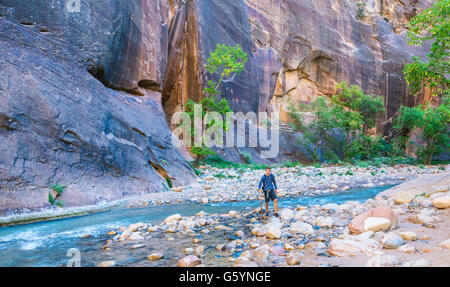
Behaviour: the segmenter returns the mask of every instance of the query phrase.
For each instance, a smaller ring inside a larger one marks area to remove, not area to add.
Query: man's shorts
[[[264,195],[266,203],[267,202],[273,201],[278,198],[277,197],[274,190],[264,190]]]

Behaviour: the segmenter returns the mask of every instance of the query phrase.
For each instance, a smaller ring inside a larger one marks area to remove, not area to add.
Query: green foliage
[[[247,55],[242,49],[240,45],[233,46],[229,46],[222,44],[217,44],[215,51],[211,53],[207,61],[205,68],[210,74],[216,74],[219,76],[219,80],[216,84],[211,81],[208,82],[207,93],[210,95],[218,95],[218,88],[222,82],[228,80],[236,75],[240,75],[243,70],[248,59]]]
[[[365,9],[366,3],[364,2],[357,2],[358,9],[357,12],[356,18],[357,20],[361,20],[365,18]]]
[[[166,181],[170,189],[171,187],[172,189],[173,185],[170,178],[166,178]]]
[[[49,203],[52,205],[54,205],[55,200],[54,199],[51,193],[49,193],[48,198]]]
[[[318,149],[325,144],[333,141],[333,139],[329,132],[336,127],[336,118],[332,107],[327,102],[326,97],[317,97],[315,101],[307,105],[300,103],[296,106],[292,104],[290,105],[288,114],[293,120],[293,128],[298,131],[301,131],[306,139],[313,143],[314,146],[313,151],[313,159],[316,163],[318,159]],[[306,112],[310,114],[314,117],[308,125],[305,124],[303,116]]]
[[[362,120],[362,128],[364,134],[370,129],[375,127],[377,118],[385,112],[383,97],[374,97],[363,92],[360,87],[352,84],[350,88],[345,82],[340,82],[337,86],[338,93],[333,97],[333,102],[338,105],[347,108],[356,113],[359,113],[359,115],[354,115],[350,118],[354,121],[353,126],[358,125]]]
[[[65,202],[59,201],[56,200],[61,196],[64,191],[65,187],[61,185],[54,185],[50,188],[55,192],[56,192],[56,196],[54,197],[53,198],[51,191],[48,195],[48,200],[51,205],[56,205],[60,207],[63,207]]]
[[[409,44],[418,46],[422,45],[426,42],[431,42],[431,51],[424,60],[417,57],[413,57],[413,61],[405,66],[404,72],[412,94],[415,94],[420,91],[422,87],[430,87],[435,95],[441,95],[448,98],[449,94],[448,88],[449,82],[448,76],[450,73],[449,65],[450,25],[449,17],[450,13],[450,0],[438,0],[432,6],[410,20],[409,29],[407,33]]]
[[[248,59],[246,54],[239,45],[233,46],[218,44],[214,52],[211,53],[204,68],[210,73],[211,78],[218,77],[218,81],[209,80],[206,87],[203,90],[204,97],[199,102],[202,106],[202,119],[207,113],[216,112],[220,114],[224,120],[223,123],[223,131],[227,131],[229,127],[229,121],[226,117],[226,113],[231,111],[228,103],[225,98],[219,98],[220,94],[219,88],[224,81],[232,80],[235,76],[239,76],[243,70]],[[216,153],[205,145],[205,141],[202,137],[202,147],[192,147],[191,152],[197,155],[196,165],[201,159],[216,155]],[[195,102],[189,99],[185,105],[185,110],[189,115],[191,119],[191,123],[194,123],[194,108]],[[215,126],[215,119],[209,123],[204,125],[201,132],[204,135],[205,130]],[[195,138],[200,131],[193,128],[191,130],[191,137]]]
[[[52,188],[52,190],[56,192],[58,196],[61,196],[65,188],[64,186],[58,185],[53,185]]]
[[[201,172],[196,168],[195,168],[191,162],[187,162],[189,166],[193,169],[196,175],[199,176],[201,175]]]
[[[434,107],[429,104],[425,106],[421,105],[414,107],[401,107],[399,115],[395,120],[394,128],[398,131],[411,131],[417,128],[421,130],[421,135],[425,143],[424,147],[418,147],[417,155],[422,159],[424,164],[431,164],[434,155],[438,155],[450,148],[449,124],[450,122],[450,106],[447,101],[436,107]],[[396,140],[396,144],[403,148],[405,148],[407,136],[399,136]]]
[[[320,145],[331,144],[337,145],[330,133],[333,129],[339,129],[345,136],[344,155],[346,162],[351,157],[355,157],[359,159],[366,159],[380,155],[387,145],[380,137],[372,137],[367,135],[368,131],[376,126],[376,120],[385,110],[382,98],[365,94],[358,86],[354,85],[349,87],[343,82],[337,85],[337,91],[336,95],[332,96],[330,104],[322,96],[309,105],[299,104],[298,107],[291,105],[289,109],[289,116],[294,120],[292,125],[295,130],[303,132],[305,138],[314,143],[314,161],[317,161],[317,149]],[[324,156],[328,162],[336,163],[340,162],[338,157],[331,149],[324,149]],[[313,116],[313,121],[306,126],[303,120],[305,112]]]
[[[250,164],[252,162],[251,159],[251,154],[247,152],[241,152],[240,155],[242,159],[243,159],[246,164]]]

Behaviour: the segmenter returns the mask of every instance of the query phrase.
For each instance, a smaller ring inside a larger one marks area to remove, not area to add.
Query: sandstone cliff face
[[[404,28],[410,18],[431,4],[432,0],[370,0],[357,2],[348,0],[113,0],[80,0],[80,11],[73,11],[67,7],[68,0],[0,0],[0,213],[23,208],[47,207],[49,187],[55,183],[68,186],[62,198],[67,206],[88,204],[167,189],[166,178],[170,178],[175,186],[191,183],[194,175],[180,153],[170,142],[170,115],[180,110],[187,99],[200,100],[202,85],[208,78],[202,67],[218,42],[230,45],[240,44],[250,57],[242,76],[223,84],[223,93],[234,111],[281,111],[282,119],[287,122],[286,108],[290,101],[310,101],[319,95],[333,94],[335,84],[341,81],[359,85],[368,93],[384,97],[387,110],[384,120],[390,118],[401,104],[410,105],[417,101],[409,96],[401,70],[412,55],[423,55],[426,50],[410,48],[405,41]],[[243,149],[252,154],[255,162],[267,162],[291,159],[307,162],[311,157],[297,144],[301,136],[283,128],[280,135],[280,155],[269,161],[258,158],[259,148]],[[240,149],[219,149],[219,153],[230,159],[240,160]]]
[[[240,44],[249,55],[245,73],[234,81],[224,85],[223,92],[235,111],[275,111],[280,109],[283,121],[288,121],[286,109],[290,101],[311,101],[318,95],[332,95],[335,91],[335,85],[342,81],[361,86],[365,92],[385,98],[386,114],[380,121],[388,119],[394,115],[400,105],[413,105],[415,100],[409,95],[402,71],[405,63],[414,55],[424,55],[425,49],[412,48],[406,42],[404,30],[410,18],[431,5],[431,0],[394,1],[388,0],[350,1],[326,0],[303,1],[291,0],[226,0],[222,1],[190,0],[185,3],[174,1],[172,10],[177,11],[176,25],[172,25],[169,41],[185,61],[173,60],[169,52],[168,68],[173,72],[166,73],[163,93],[165,109],[169,116],[183,104],[187,98],[197,99],[202,95],[197,83],[207,81],[207,76],[202,69],[202,65],[217,43]],[[182,87],[185,82],[196,82],[196,88]],[[183,43],[183,38],[195,42],[188,45],[177,45],[177,41]]]
[[[67,12],[66,1],[34,1],[0,0],[0,213],[26,208],[33,209],[48,206],[48,194],[52,185],[59,184],[67,186],[61,199],[68,206],[91,204],[118,199],[128,196],[168,190],[166,178],[170,178],[174,185],[184,185],[192,182],[194,174],[177,149],[172,145],[171,135],[161,103],[160,88],[165,71],[168,7],[166,1],[120,1],[116,0],[82,1],[80,13]]]

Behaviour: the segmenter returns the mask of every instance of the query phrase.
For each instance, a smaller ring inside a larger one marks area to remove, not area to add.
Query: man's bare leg
[[[275,213],[277,213],[277,199],[274,200],[274,205]]]
[[[269,211],[268,208],[269,208],[267,200],[265,203],[266,213],[270,212]]]

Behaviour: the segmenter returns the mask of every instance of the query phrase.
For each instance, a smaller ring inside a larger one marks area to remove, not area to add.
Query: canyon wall
[[[226,0],[220,1],[198,0],[172,1],[172,10],[177,11],[175,24],[171,26],[169,40],[172,44],[171,50],[176,50],[181,59],[169,57],[168,68],[171,72],[166,74],[163,92],[163,104],[169,116],[183,105],[189,97],[195,100],[201,97],[200,83],[205,82],[209,77],[201,67],[219,42],[231,45],[240,44],[249,56],[245,72],[233,81],[225,84],[222,91],[234,111],[281,111],[282,118],[285,122],[289,121],[286,111],[289,102],[310,101],[319,95],[330,95],[334,93],[336,84],[342,81],[359,86],[367,93],[385,98],[386,114],[380,121],[386,120],[394,115],[400,105],[413,105],[418,101],[410,96],[402,71],[405,64],[415,55],[426,55],[426,48],[411,47],[407,44],[405,30],[410,18],[431,5],[433,1],[429,0],[396,1],[386,0],[353,1],[341,0]],[[182,86],[187,82],[195,82],[195,88]],[[384,132],[383,126],[379,125],[379,132]]]
[[[175,185],[184,185],[192,183],[195,175],[178,150],[172,145],[171,134],[161,103],[161,86],[165,68],[168,32],[168,5],[166,1],[121,1],[117,0],[81,1],[80,12],[67,9],[67,1],[16,0],[11,1],[0,0],[0,214],[25,208],[32,209],[49,206],[48,197],[52,185],[62,185],[67,186],[60,200],[67,206],[77,206],[115,200],[130,196],[169,190],[167,178]]]
[[[168,178],[175,186],[193,183],[194,174],[179,150],[171,142],[171,115],[181,110],[188,99],[199,100],[202,96],[202,86],[210,77],[202,67],[217,44],[241,45],[250,58],[241,76],[223,84],[222,91],[234,111],[249,112],[280,111],[283,123],[290,121],[285,111],[290,102],[311,101],[319,95],[333,95],[336,83],[343,81],[361,86],[366,93],[384,97],[386,113],[378,125],[378,132],[387,132],[382,122],[393,116],[400,105],[413,105],[424,99],[410,97],[402,72],[404,64],[414,55],[425,55],[426,48],[414,48],[407,44],[404,32],[410,18],[432,4],[432,0],[370,0],[366,1],[334,0],[107,0],[0,0],[0,213],[26,208],[33,209],[48,206],[48,194],[52,185],[59,184],[67,186],[62,198],[67,206],[91,204],[168,189]],[[251,153],[255,162],[268,162],[290,160],[310,161],[311,157],[297,142],[303,138],[283,124],[280,136],[280,155],[268,161],[258,157],[260,149],[218,149],[219,155],[239,162],[242,150]]]

